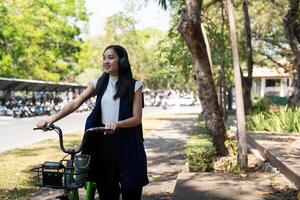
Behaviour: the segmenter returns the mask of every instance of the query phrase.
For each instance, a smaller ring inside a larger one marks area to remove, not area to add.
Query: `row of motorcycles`
[[[46,101],[42,103],[41,102],[37,102],[33,103],[32,101],[13,100],[9,100],[4,103],[0,102],[0,116],[11,116],[15,118],[33,117],[34,116],[49,115],[60,110],[63,106],[65,103],[61,102],[55,104],[54,101]],[[89,101],[84,104],[77,110],[82,111],[86,111],[92,109],[93,105],[94,104],[90,101]]]

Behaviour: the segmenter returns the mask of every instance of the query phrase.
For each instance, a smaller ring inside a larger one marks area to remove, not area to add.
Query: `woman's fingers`
[[[42,119],[38,120],[38,121],[36,125],[36,127],[41,128],[43,128],[47,123],[47,121],[43,119]]]
[[[37,129],[38,128],[42,128],[43,130],[45,131],[46,129],[43,129],[43,128],[45,128],[45,127],[48,123],[46,120],[42,119],[38,120],[38,122],[36,124]]]
[[[104,135],[105,134],[113,134],[115,131],[117,127],[117,123],[115,122],[111,123],[109,123],[105,125],[105,129],[110,129],[110,131],[105,131]]]

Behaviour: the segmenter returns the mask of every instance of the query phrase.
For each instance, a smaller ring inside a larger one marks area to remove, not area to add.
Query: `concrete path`
[[[264,176],[258,177],[253,177],[245,179],[241,179],[238,175],[231,174],[217,173],[192,173],[187,172],[179,174],[178,179],[174,193],[174,197],[173,200],[260,200],[264,198],[263,194],[268,194],[267,190],[270,184],[270,180],[265,178]]]

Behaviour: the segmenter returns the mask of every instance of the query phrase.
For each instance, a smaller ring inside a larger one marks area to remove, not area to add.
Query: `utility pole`
[[[237,126],[238,148],[238,163],[242,169],[244,169],[248,167],[247,147],[246,138],[246,132],[245,115],[243,97],[241,77],[241,73],[240,69],[239,60],[236,31],[236,30],[233,7],[231,0],[226,0],[228,17],[230,30],[230,34],[232,50],[233,61],[234,71],[234,76],[236,100],[236,106]]]

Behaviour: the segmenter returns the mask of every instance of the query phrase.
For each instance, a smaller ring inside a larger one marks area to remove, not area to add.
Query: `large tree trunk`
[[[248,166],[247,150],[246,137],[246,133],[245,118],[244,109],[243,96],[241,79],[241,75],[239,63],[239,59],[237,43],[236,30],[233,10],[233,6],[231,0],[226,0],[227,4],[228,19],[229,21],[230,34],[232,50],[233,61],[234,69],[234,77],[236,98],[236,107],[237,125],[238,147],[238,162],[240,165],[242,169],[247,168]]]
[[[187,45],[192,56],[194,67],[196,80],[198,85],[199,98],[201,102],[205,119],[206,128],[208,132],[212,137],[218,155],[223,156],[228,155],[228,151],[224,144],[226,139],[224,122],[223,121],[222,113],[220,110],[214,84],[213,82],[211,68],[204,38],[201,28],[199,17],[199,8],[197,0],[185,0],[188,12],[188,17],[182,11],[181,18],[179,23],[178,30],[186,42]]]
[[[284,27],[286,35],[286,37],[289,42],[293,52],[295,56],[295,63],[296,71],[297,73],[294,82],[293,80],[294,87],[294,91],[290,98],[289,99],[289,105],[292,106],[300,106],[300,20],[299,18],[297,22],[297,18],[300,16],[296,14],[299,13],[300,0],[290,0],[290,8],[287,14],[285,15],[284,20]]]
[[[245,109],[246,111],[250,109],[252,105],[251,98],[252,79],[253,65],[253,57],[251,39],[251,30],[249,13],[248,8],[248,0],[244,0],[243,3],[244,23],[246,36],[247,56],[247,70],[248,74],[247,77],[243,77],[242,80],[244,82],[242,82],[244,90],[244,103]]]

